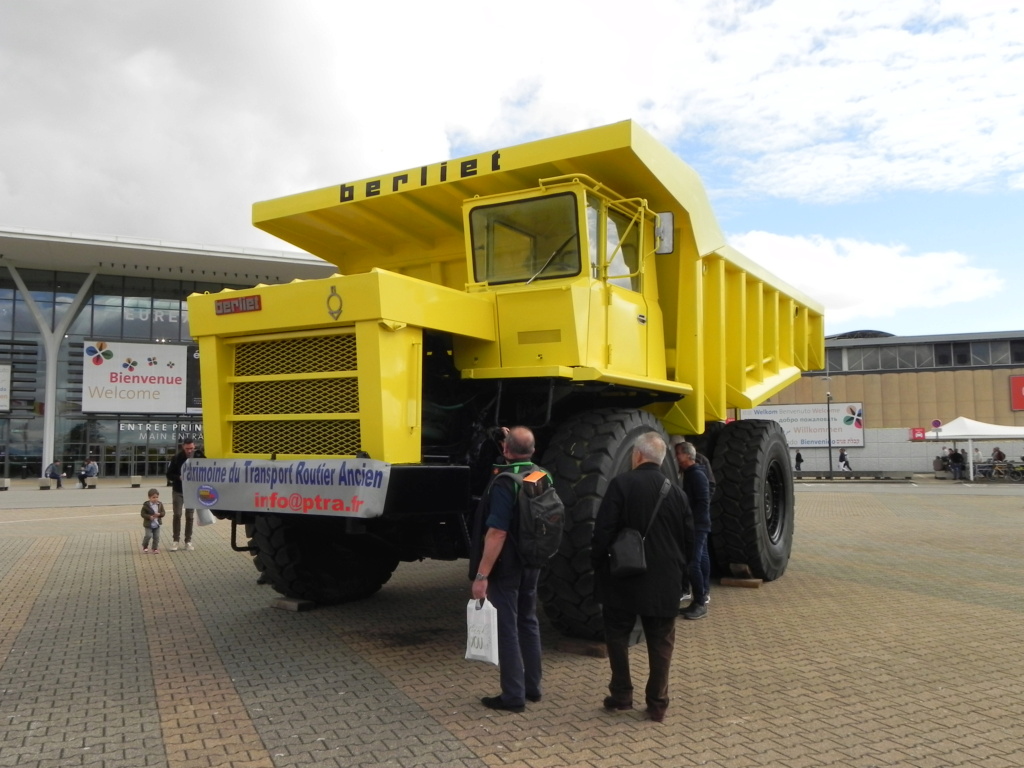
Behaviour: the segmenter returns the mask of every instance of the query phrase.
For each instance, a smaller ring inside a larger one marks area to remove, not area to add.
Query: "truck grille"
[[[312,414],[335,413],[357,413],[359,404],[358,395],[358,383],[356,379],[320,379],[314,380],[237,382],[234,391],[234,411],[236,415],[281,414],[307,413]]]
[[[232,450],[234,454],[278,455],[353,455],[361,448],[356,343],[355,334],[348,333],[315,337],[289,338],[243,342],[235,345],[232,387]],[[281,418],[266,419],[267,415]]]
[[[235,352],[235,376],[242,376],[351,371],[357,371],[356,341],[353,334],[314,337],[288,338],[239,344]]]
[[[234,424],[233,437],[233,449],[235,453],[265,455],[279,454],[343,456],[355,454],[360,444],[360,430],[359,421],[276,421],[272,422],[243,422]]]

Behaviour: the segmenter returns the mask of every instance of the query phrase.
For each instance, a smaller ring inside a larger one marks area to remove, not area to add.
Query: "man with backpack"
[[[520,525],[517,496],[527,490],[509,474],[522,475],[536,469],[531,459],[535,449],[533,432],[524,426],[506,429],[501,451],[508,464],[496,465],[494,477],[483,495],[474,520],[470,575],[473,580],[472,597],[477,600],[487,598],[497,610],[498,642],[501,694],[480,699],[485,708],[523,713],[527,701],[536,702],[541,700],[541,649],[539,624],[536,613],[537,586],[541,570],[539,566],[527,564],[517,545]]]

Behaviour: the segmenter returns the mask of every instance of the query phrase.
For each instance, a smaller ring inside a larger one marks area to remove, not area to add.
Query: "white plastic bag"
[[[498,665],[498,645],[497,612],[493,605],[487,600],[471,600],[467,604],[467,633],[466,659]]]
[[[206,526],[214,523],[215,519],[209,508],[199,507],[196,512],[197,522],[199,526]]]

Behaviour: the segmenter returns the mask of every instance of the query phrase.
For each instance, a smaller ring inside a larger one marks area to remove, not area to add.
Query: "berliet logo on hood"
[[[216,300],[215,303],[215,311],[218,316],[245,312],[262,311],[261,295],[248,295]]]

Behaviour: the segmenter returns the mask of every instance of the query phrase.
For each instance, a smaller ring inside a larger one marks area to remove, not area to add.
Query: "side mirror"
[[[674,214],[671,212],[663,212],[656,214],[655,232],[656,244],[655,253],[659,255],[668,254],[674,250]]]

